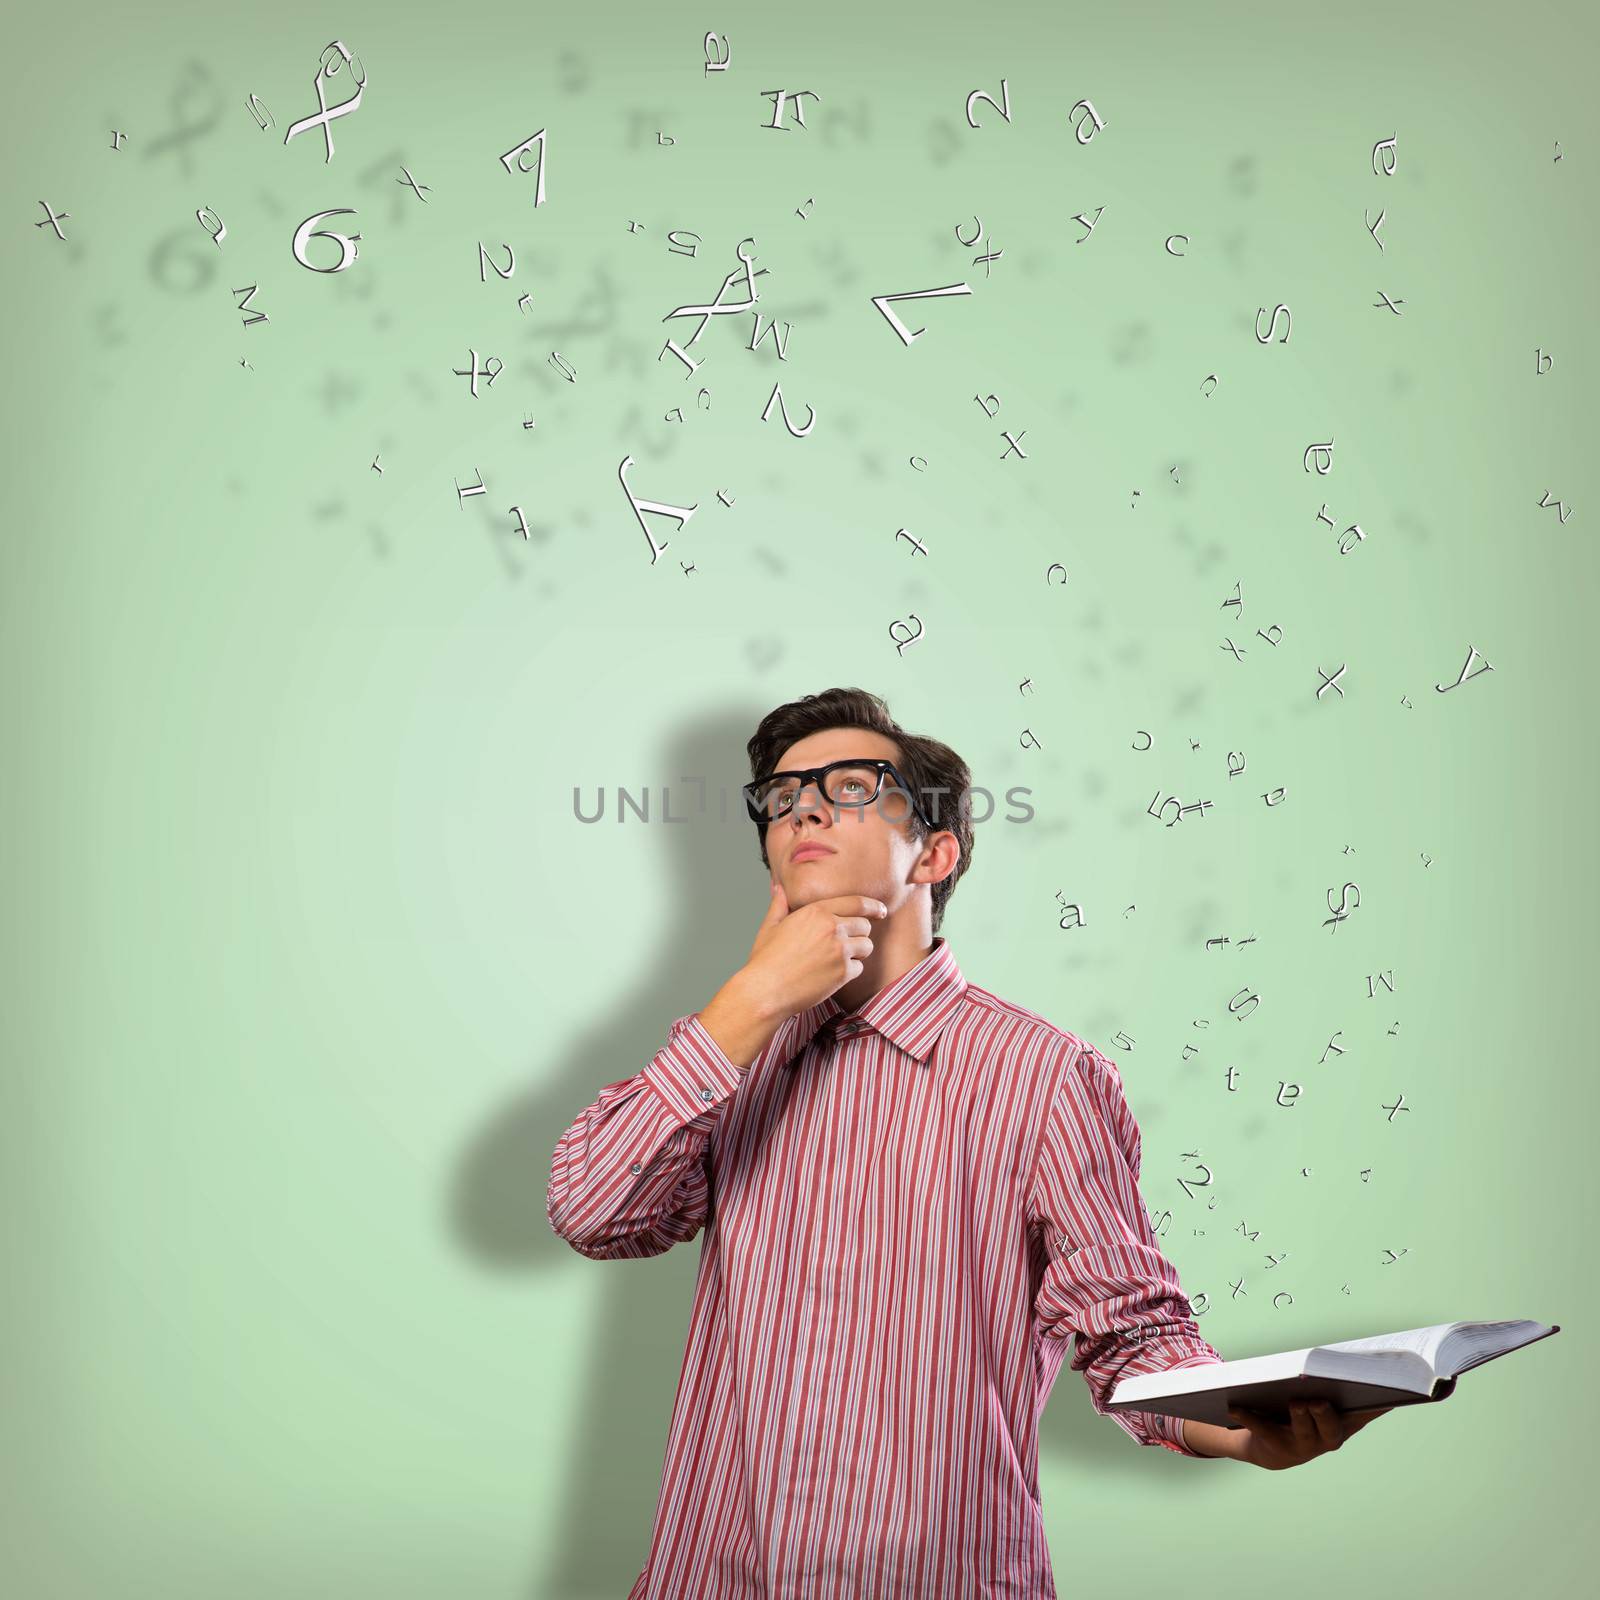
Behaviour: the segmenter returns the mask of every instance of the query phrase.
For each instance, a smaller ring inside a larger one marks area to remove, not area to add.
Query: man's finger
[[[813,903],[821,906],[836,916],[857,915],[880,918],[887,915],[887,906],[876,897],[858,895],[833,896]]]
[[[1311,1418],[1309,1405],[1304,1402],[1293,1402],[1290,1408],[1290,1422],[1292,1437],[1297,1448],[1305,1454],[1316,1444],[1318,1432],[1316,1425]]]
[[[1280,1442],[1286,1442],[1293,1436],[1290,1415],[1286,1410],[1275,1415],[1263,1410],[1250,1410],[1249,1415],[1249,1424],[1256,1433],[1263,1438],[1270,1438]]]
[[[1336,1448],[1346,1435],[1340,1424],[1339,1414],[1329,1401],[1313,1401],[1308,1408],[1320,1441],[1326,1449]]]
[[[1228,1410],[1229,1418],[1236,1424],[1264,1435],[1275,1430],[1276,1425],[1261,1413],[1251,1408],[1238,1405],[1229,1405]]]

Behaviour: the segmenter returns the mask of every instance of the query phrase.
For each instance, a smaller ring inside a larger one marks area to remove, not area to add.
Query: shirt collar
[[[924,1066],[930,1059],[937,1040],[959,1010],[968,986],[950,946],[942,936],[934,935],[930,952],[893,982],[873,995],[860,1007],[849,1014],[834,995],[802,1014],[800,1037],[810,1039],[830,1026],[835,1035],[860,1023],[876,1031]]]

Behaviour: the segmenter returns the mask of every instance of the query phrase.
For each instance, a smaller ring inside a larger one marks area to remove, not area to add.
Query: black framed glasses
[[[789,816],[804,790],[815,782],[823,799],[831,806],[858,810],[878,799],[885,779],[892,776],[895,786],[930,830],[935,828],[896,766],[886,759],[854,759],[833,762],[815,769],[773,772],[742,786],[749,815],[761,827]]]

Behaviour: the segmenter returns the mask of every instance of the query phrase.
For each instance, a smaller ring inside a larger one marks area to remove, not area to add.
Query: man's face
[[[863,807],[830,804],[813,783],[791,802],[788,812],[767,826],[766,843],[771,875],[783,885],[790,908],[845,894],[860,894],[877,898],[894,910],[907,898],[909,875],[924,846],[912,842],[909,830],[910,802],[887,775],[877,800]],[[800,740],[781,753],[774,770],[802,770],[856,757],[899,762],[899,753],[893,739],[870,730],[840,728],[819,731]],[[806,847],[824,847],[818,854],[807,853]]]

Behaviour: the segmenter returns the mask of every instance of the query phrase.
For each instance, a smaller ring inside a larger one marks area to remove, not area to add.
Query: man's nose
[[[797,827],[805,817],[813,815],[828,816],[831,821],[831,805],[822,789],[820,780],[814,779],[797,790],[791,808],[793,819]],[[807,804],[807,791],[815,791],[815,804]]]

